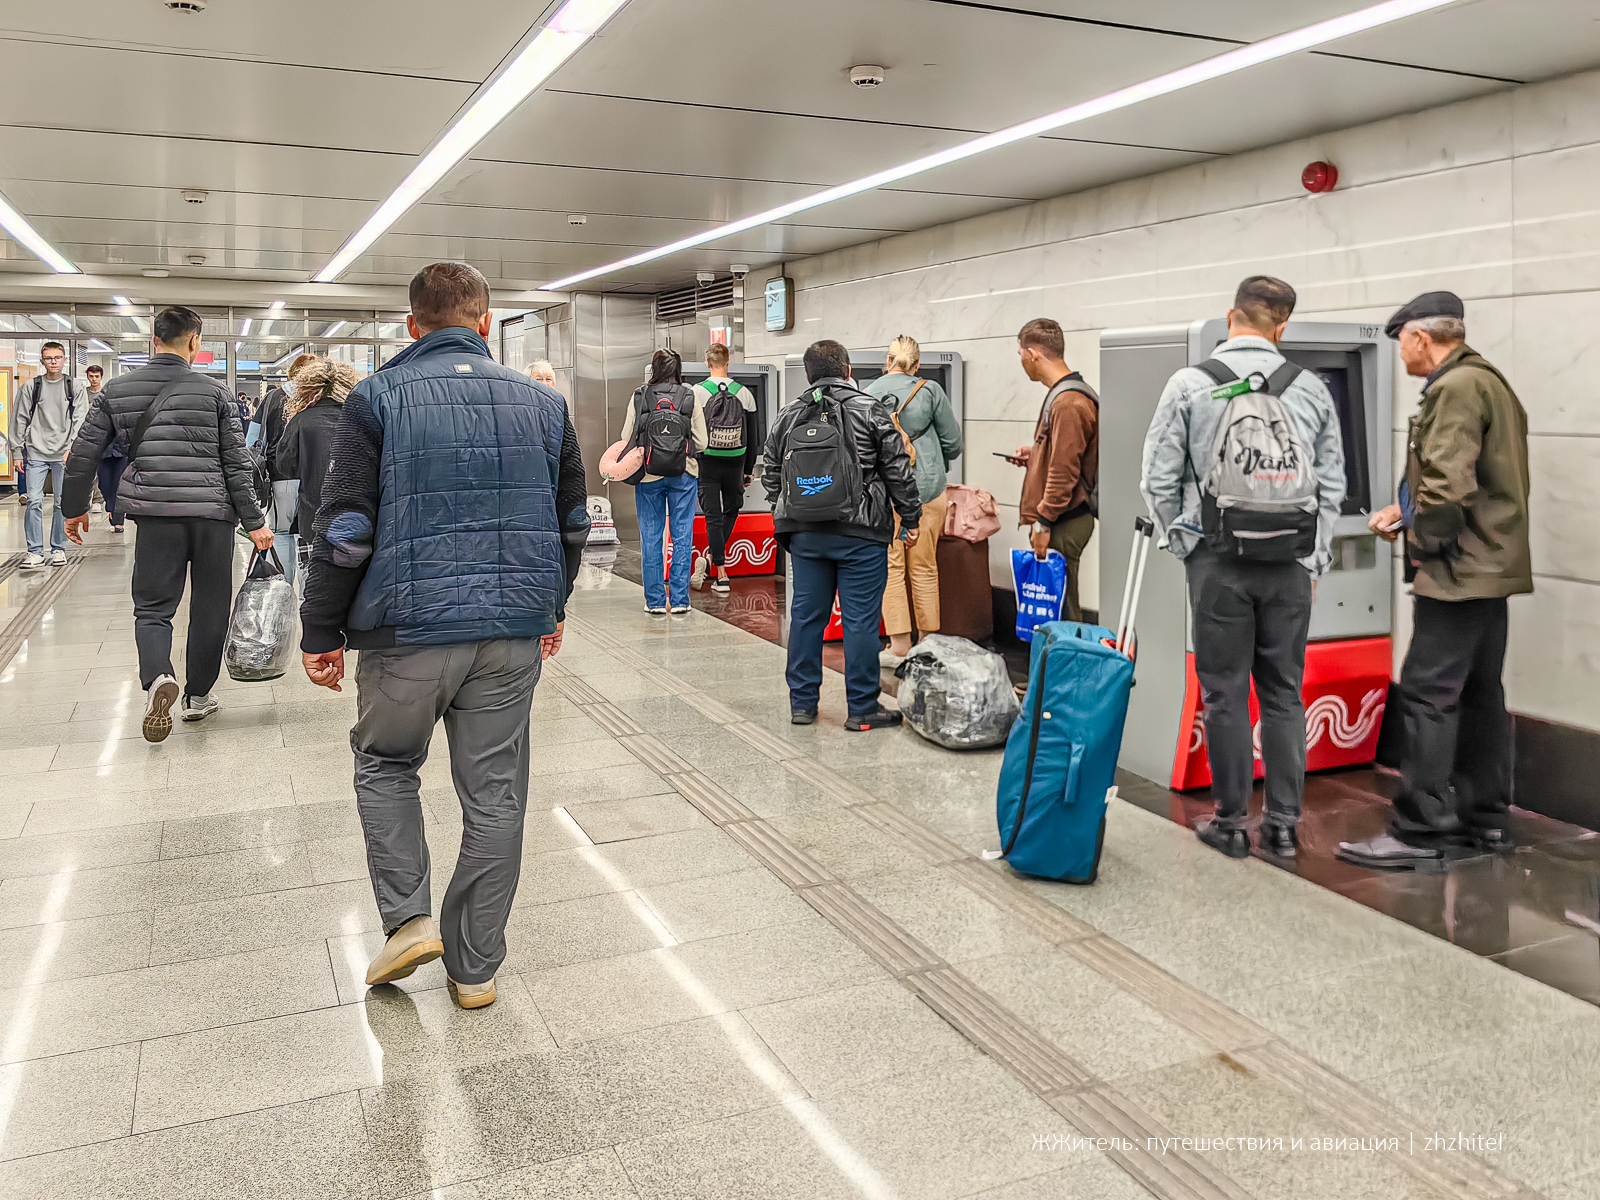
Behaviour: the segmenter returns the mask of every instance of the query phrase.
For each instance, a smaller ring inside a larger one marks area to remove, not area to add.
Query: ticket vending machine
[[[782,573],[782,554],[776,539],[770,507],[760,479],[756,477],[746,489],[741,511],[728,549],[727,564],[730,575],[769,575]],[[777,368],[770,364],[733,363],[728,366],[732,380],[755,393],[758,446],[763,445],[780,406]],[[683,382],[691,387],[709,378],[709,372],[703,363],[683,363]],[[695,545],[697,553],[704,552],[708,544],[704,516],[697,516],[695,523]]]
[[[1347,493],[1333,539],[1333,568],[1320,579],[1312,615],[1304,685],[1309,770],[1373,761],[1392,669],[1391,619],[1393,559],[1387,547],[1367,530],[1367,513],[1390,502],[1393,344],[1377,325],[1291,322],[1279,347],[1286,357],[1320,376],[1329,388],[1339,417],[1346,459]],[[1144,437],[1168,377],[1179,368],[1204,362],[1227,336],[1224,319],[1181,325],[1105,331],[1101,340],[1101,594],[1120,596],[1134,519],[1148,511],[1139,491]],[[1191,625],[1183,565],[1170,553],[1151,554],[1139,613],[1138,674],[1125,728],[1121,766],[1179,790],[1209,785],[1202,705],[1193,666]]]
[[[956,420],[964,428],[964,363],[959,352],[939,351],[923,352],[917,375],[938,383],[949,397]],[[885,348],[850,349],[851,377],[863,390],[869,382],[883,374],[887,352]],[[799,398],[807,384],[802,355],[790,355],[785,358],[784,375],[784,403]],[[949,466],[948,478],[949,483],[964,483],[964,456]]]

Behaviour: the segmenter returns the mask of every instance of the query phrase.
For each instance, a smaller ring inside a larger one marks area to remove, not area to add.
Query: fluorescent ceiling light
[[[114,295],[112,298],[114,302],[120,305],[131,307],[131,301],[126,296],[120,295]]]
[[[86,344],[91,351],[103,353],[108,353],[112,352],[112,348],[107,344],[97,338],[93,338]]]
[[[72,323],[59,313],[51,312],[49,315],[65,329],[72,329]]]
[[[628,0],[569,0],[488,88],[481,93],[388,197],[312,279],[324,283],[334,281],[410,208],[420,200],[485,137],[574,54],[622,7]]]
[[[345,320],[339,320],[325,331],[322,336],[326,338],[330,338],[334,336],[349,323]]]
[[[1446,7],[1461,0],[1391,0],[1238,48],[1154,78],[857,179],[644,252],[545,284],[539,291],[553,292],[719,240],[1002,147],[1135,105],[1418,14]]]
[[[80,269],[52,247],[4,197],[0,195],[0,224],[10,236],[23,245],[57,273],[68,274],[82,273]]]
[[[242,324],[241,331],[241,335],[249,335],[253,322],[253,318],[245,318]]]
[[[275,317],[282,314],[285,308],[285,301],[281,300],[277,300],[272,303],[269,308],[269,316]]]
[[[303,344],[295,347],[278,359],[271,363],[269,368],[276,368],[290,361],[306,350]]]

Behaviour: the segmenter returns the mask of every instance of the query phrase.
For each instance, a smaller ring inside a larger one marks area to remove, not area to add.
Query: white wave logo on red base
[[[759,549],[753,539],[742,537],[734,540],[728,544],[725,556],[727,565],[731,567],[742,563],[751,566],[760,566],[771,562],[775,556],[776,542],[774,538],[764,538]]]
[[[1332,693],[1317,698],[1306,710],[1306,744],[1309,751],[1325,736],[1336,747],[1347,750],[1361,746],[1371,737],[1381,721],[1386,707],[1386,693],[1384,689],[1375,689],[1364,694],[1357,717],[1352,722],[1345,699]],[[1205,746],[1204,709],[1195,712],[1189,751],[1192,755]],[[1252,730],[1254,757],[1261,759],[1261,728],[1258,720]]]

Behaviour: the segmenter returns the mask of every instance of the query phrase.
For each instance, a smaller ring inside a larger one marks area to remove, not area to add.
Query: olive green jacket
[[[1445,359],[1432,376],[1410,425],[1405,479],[1414,507],[1406,537],[1408,575],[1418,595],[1449,601],[1504,597],[1533,591],[1529,542],[1529,478],[1526,413],[1502,374],[1464,343]]]

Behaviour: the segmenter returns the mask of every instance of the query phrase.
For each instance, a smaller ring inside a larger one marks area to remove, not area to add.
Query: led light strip
[[[447,131],[402,182],[312,279],[324,283],[334,281],[409,209],[419,201],[492,130],[585,44],[628,0],[567,0],[554,17]]]
[[[29,223],[4,197],[0,195],[0,224],[10,236],[23,245],[37,257],[49,265],[54,272],[62,274],[82,274],[81,269],[64,257],[32,227]]]
[[[952,147],[825,190],[612,263],[545,284],[540,291],[558,291],[592,279],[643,264],[743,232],[1004,146],[1169,94],[1408,17],[1462,2],[1458,0],[1388,0],[1382,3],[1244,46],[1189,66]]]

